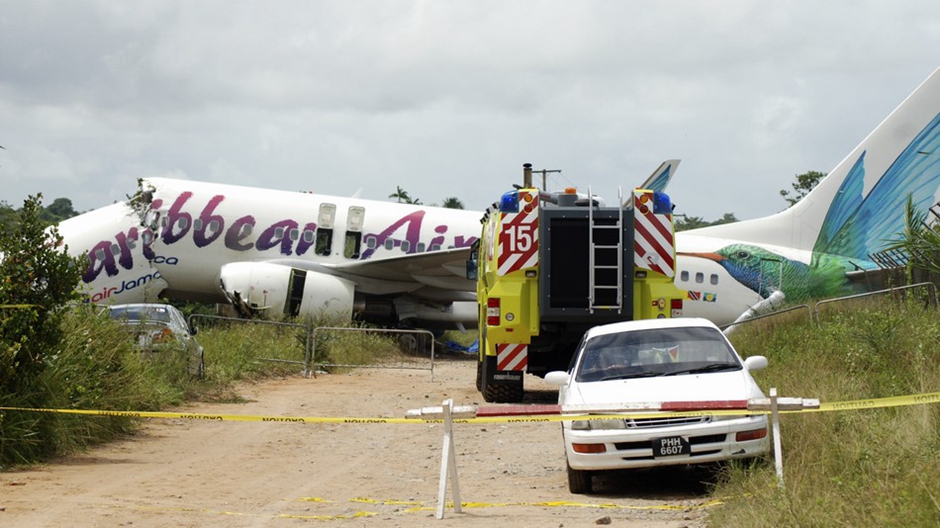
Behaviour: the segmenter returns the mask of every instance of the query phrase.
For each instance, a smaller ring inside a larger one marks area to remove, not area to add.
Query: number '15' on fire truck
[[[476,280],[479,311],[479,356],[476,385],[488,402],[521,402],[524,394],[523,381],[525,372],[542,377],[549,371],[566,369],[585,331],[594,326],[622,320],[680,317],[686,292],[675,287],[675,243],[671,201],[665,193],[636,189],[625,204],[620,196],[616,207],[605,207],[594,195],[580,196],[572,189],[552,194],[542,193],[530,185],[505,193],[481,220],[483,231],[467,263],[467,277]],[[531,165],[526,164],[526,183],[531,182]]]

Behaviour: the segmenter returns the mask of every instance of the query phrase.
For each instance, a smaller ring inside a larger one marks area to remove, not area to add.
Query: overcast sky
[[[683,160],[668,190],[678,212],[713,220],[728,212],[744,220],[778,212],[787,204],[778,194],[806,170],[829,171],[940,64],[940,5],[935,0],[849,1],[425,1],[176,2],[0,0],[0,146],[0,199],[18,208],[27,195],[43,192],[45,204],[67,196],[79,211],[105,206],[135,191],[138,177],[161,176],[349,196],[361,189],[362,198],[385,200],[400,186],[427,205],[455,195],[470,209],[483,209],[522,178],[522,163],[564,171],[548,187],[575,185],[609,197],[638,185],[664,159]]]

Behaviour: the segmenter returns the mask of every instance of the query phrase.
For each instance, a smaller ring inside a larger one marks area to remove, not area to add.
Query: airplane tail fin
[[[670,181],[675,174],[677,168],[681,160],[677,159],[665,160],[637,189],[647,189],[660,192],[664,191]]]
[[[940,68],[938,68],[882,122],[805,197],[786,211],[767,217],[695,230],[697,234],[841,255],[871,261],[870,255],[884,248],[890,239],[902,232],[904,224],[904,205],[910,195],[919,210],[925,210],[940,201]]]
[[[673,177],[681,160],[677,159],[671,159],[665,161],[651,173],[649,177],[641,184],[636,187],[638,189],[646,189],[659,192],[663,192]],[[624,201],[621,207],[625,209],[629,209],[633,207],[633,199],[630,197]]]

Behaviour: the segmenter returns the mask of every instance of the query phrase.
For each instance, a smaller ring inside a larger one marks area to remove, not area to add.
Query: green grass
[[[773,464],[727,467],[712,493],[726,504],[709,510],[709,526],[940,526],[940,404],[782,416],[785,488],[778,489]],[[120,410],[154,410],[170,408],[187,401],[238,401],[234,386],[242,380],[301,374],[301,364],[269,361],[273,359],[304,360],[306,329],[243,323],[218,325],[200,319],[197,338],[205,348],[206,376],[202,381],[190,377],[185,350],[142,357],[116,323],[77,309],[65,320],[65,339],[49,360],[39,379],[22,394],[0,394],[0,406]],[[805,313],[793,313],[744,325],[731,336],[741,355],[766,355],[771,366],[754,374],[765,391],[775,386],[781,396],[799,396],[832,402],[940,391],[940,320],[935,309],[925,310],[922,305],[881,299],[878,303],[863,303],[826,309],[819,324],[808,322]],[[138,423],[130,418],[22,412],[0,412],[0,468],[44,460],[133,432]],[[317,342],[318,363],[357,364],[401,360],[403,356],[394,337],[377,334],[336,332],[322,335]],[[318,326],[330,324],[322,321],[307,323]]]
[[[141,352],[135,348],[125,329],[109,318],[98,317],[92,310],[77,308],[70,311],[63,324],[64,338],[57,350],[47,356],[45,367],[34,383],[17,394],[0,394],[0,406],[26,408],[138,411],[165,410],[189,401],[240,402],[235,386],[241,381],[302,374],[308,328],[331,324],[326,321],[308,321],[300,327],[275,326],[251,321],[225,322],[197,319],[199,327],[196,337],[205,349],[205,377],[197,380],[192,374],[190,352],[180,346]],[[20,411],[1,411],[0,416],[0,468],[43,461],[51,457],[75,452],[135,431],[139,421],[126,417],[78,415],[74,414]],[[345,365],[370,364],[401,356],[395,339],[371,333],[334,333],[318,339],[318,358]]]
[[[781,432],[785,488],[779,490],[773,463],[746,470],[731,466],[713,493],[727,503],[710,511],[709,526],[940,526],[940,405],[932,404],[903,407],[782,415]],[[767,355],[771,365],[754,376],[766,391],[775,386],[781,396],[816,398],[828,402],[878,398],[940,391],[940,360],[936,345],[940,340],[940,320],[935,309],[925,309],[922,304],[881,299],[877,304],[869,302],[824,311],[819,324],[809,324],[804,317],[788,316],[782,321],[767,320],[747,325],[732,335],[732,340],[742,355]]]

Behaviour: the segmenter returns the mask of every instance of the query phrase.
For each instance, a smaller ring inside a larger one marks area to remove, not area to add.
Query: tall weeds
[[[772,464],[752,470],[732,469],[718,486],[716,496],[727,497],[725,505],[710,512],[710,526],[940,526],[940,404],[820,413],[787,414],[780,417],[785,488],[778,489]],[[754,323],[731,336],[742,355],[763,354],[770,360],[770,367],[754,375],[765,390],[774,386],[782,396],[818,398],[830,402],[887,397],[940,391],[940,322],[934,309],[925,310],[921,303],[884,301],[877,304],[865,303],[823,313],[819,325],[799,320]]]

